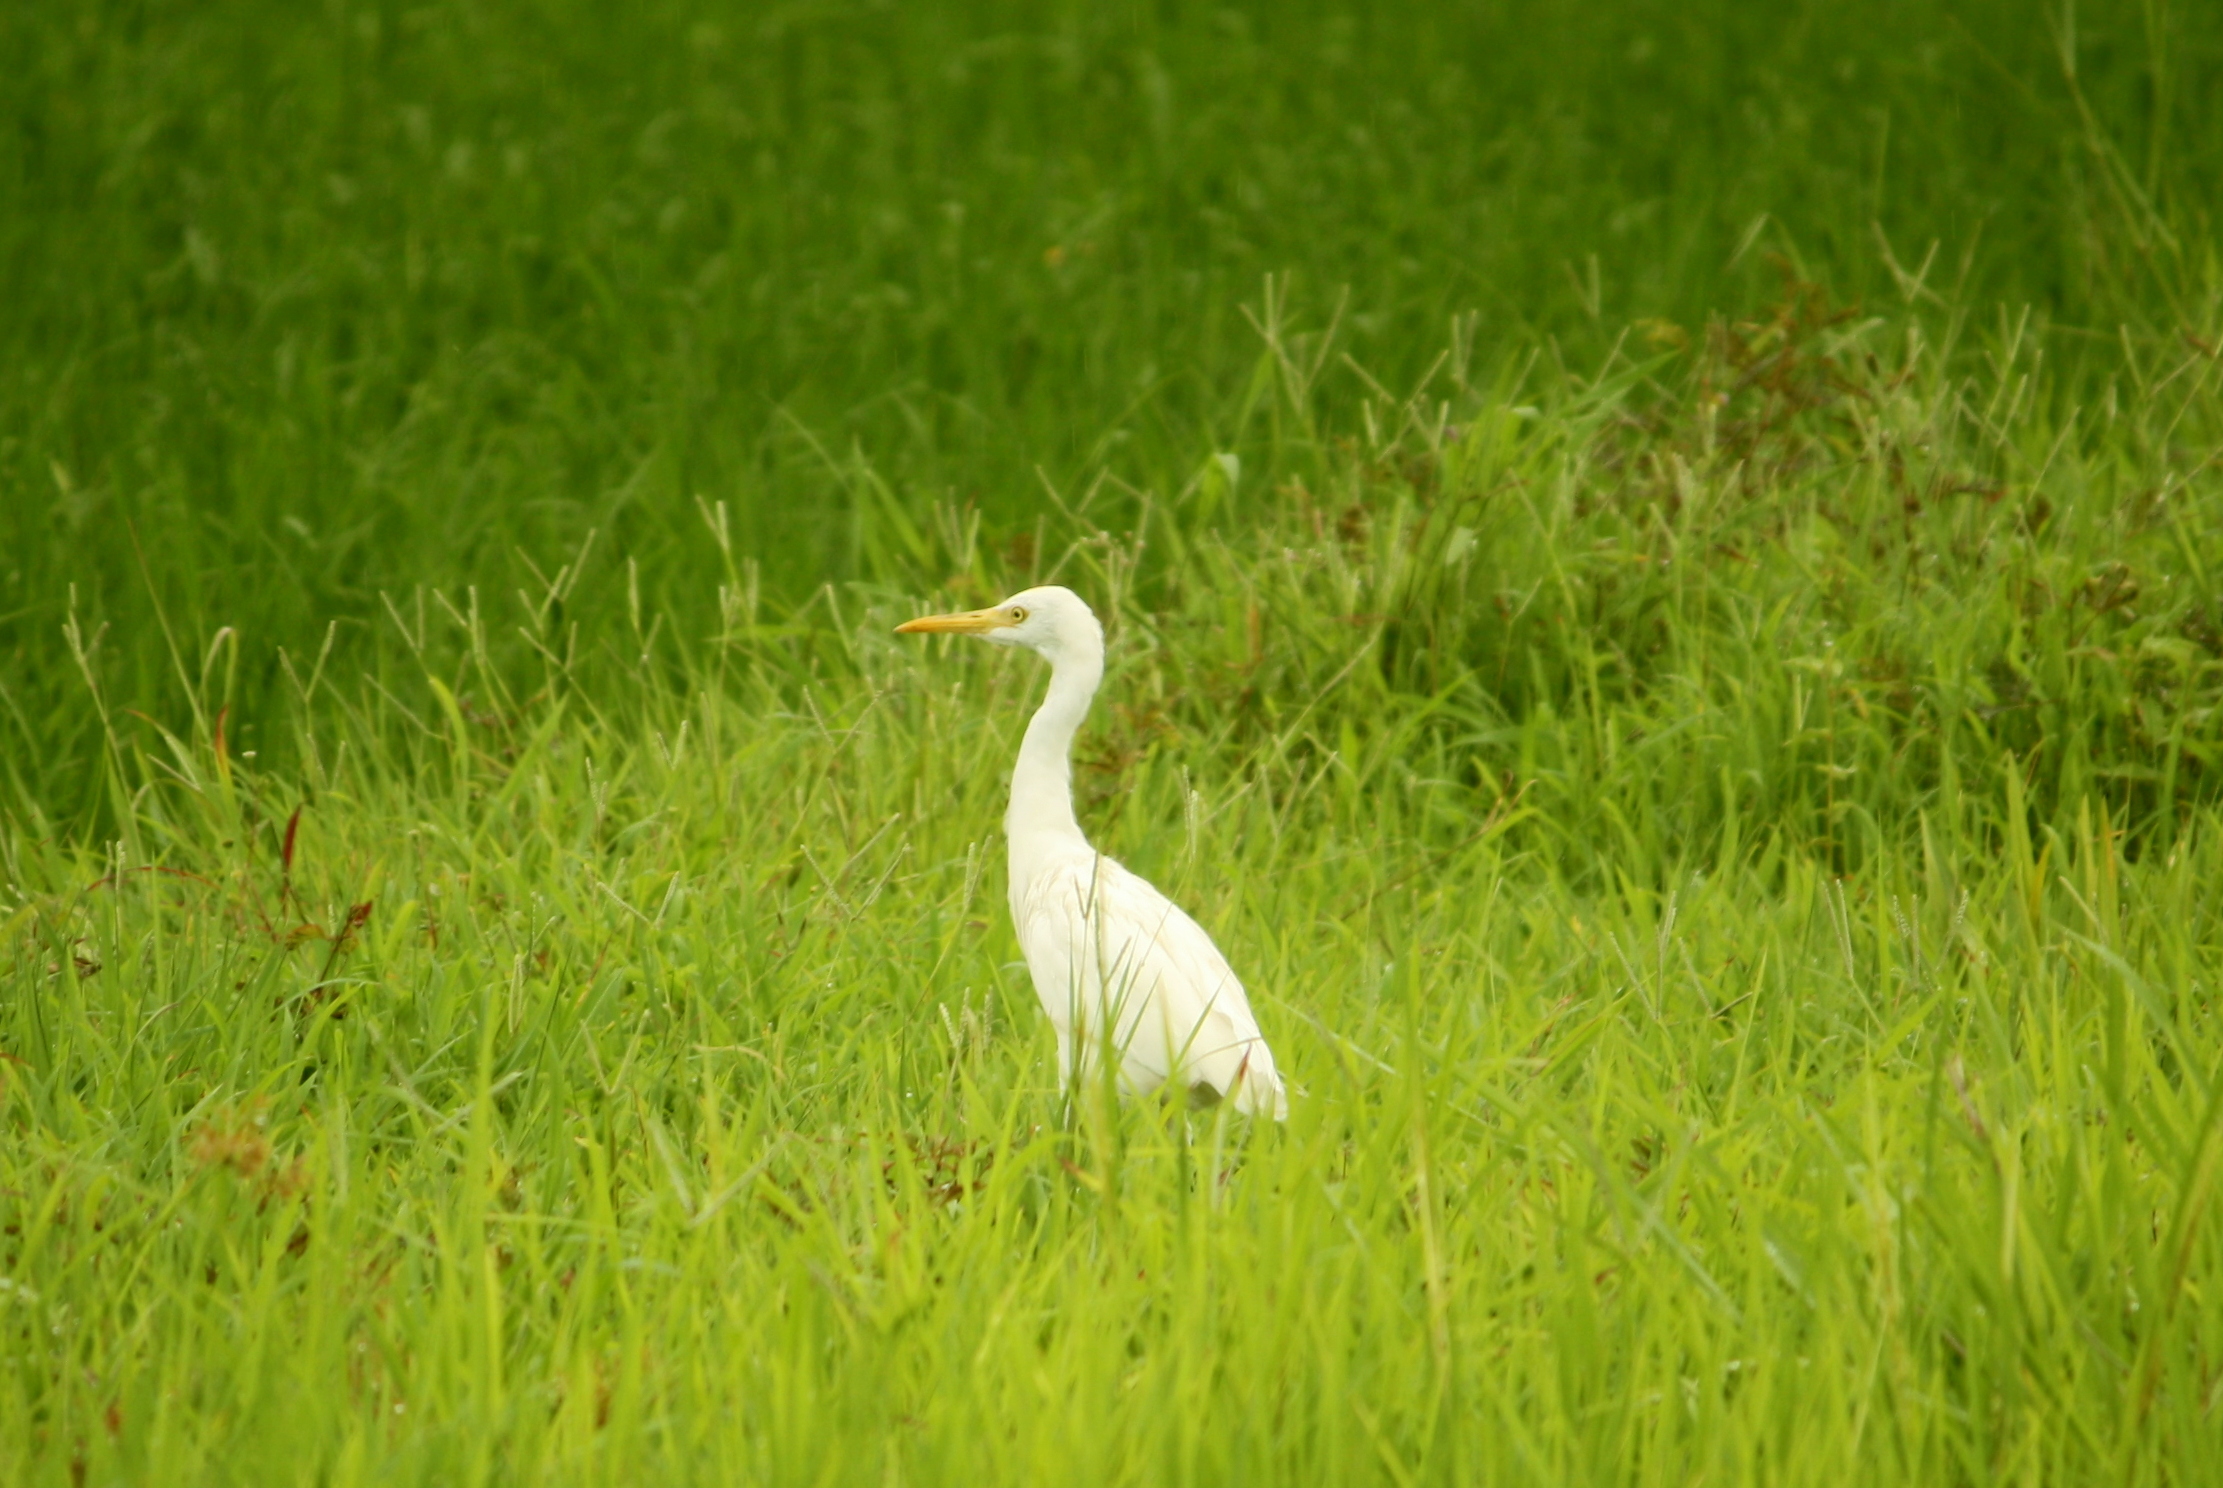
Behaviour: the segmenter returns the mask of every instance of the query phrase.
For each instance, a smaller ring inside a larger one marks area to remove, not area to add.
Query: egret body
[[[1140,1096],[1176,1080],[1200,1103],[1228,1101],[1245,1114],[1286,1116],[1285,1088],[1237,977],[1203,928],[1151,885],[1090,846],[1075,817],[1071,791],[1070,746],[1103,676],[1103,629],[1087,604],[1067,588],[1052,586],[1028,589],[989,609],[911,620],[899,632],[964,634],[1037,652],[1052,666],[1047,696],[1029,723],[1013,771],[1006,819],[1010,910],[1035,989],[1056,1034],[1062,1082],[1098,1078],[1110,1056],[1122,1090]]]

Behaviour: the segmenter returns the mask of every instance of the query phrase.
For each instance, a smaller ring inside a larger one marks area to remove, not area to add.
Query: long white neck
[[[1086,846],[1072,803],[1070,754],[1072,742],[1102,677],[1103,659],[1100,644],[1066,649],[1055,658],[1047,696],[1028,724],[1012,775],[1011,794],[1005,822],[1014,878],[1023,878],[1041,853],[1061,847]]]

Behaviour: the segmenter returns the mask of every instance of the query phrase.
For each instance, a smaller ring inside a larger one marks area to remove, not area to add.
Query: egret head
[[[1092,610],[1078,595],[1060,585],[1028,588],[986,609],[918,618],[897,626],[899,633],[943,633],[976,635],[995,644],[1030,648],[1053,662],[1102,654],[1102,630]]]

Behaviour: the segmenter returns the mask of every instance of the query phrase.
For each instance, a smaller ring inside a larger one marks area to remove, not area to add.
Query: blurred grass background
[[[71,600],[105,640],[113,685],[156,712],[182,703],[154,611],[182,634],[242,636],[236,733],[261,727],[282,647],[359,662],[380,592],[425,584],[505,594],[594,529],[599,573],[634,562],[651,599],[705,605],[719,576],[698,538],[695,497],[723,502],[770,595],[792,604],[823,582],[894,573],[878,507],[972,506],[999,538],[1031,529],[1045,496],[1115,479],[1096,516],[1114,527],[1135,491],[1178,492],[1212,451],[1238,454],[1262,491],[1299,452],[1258,413],[1259,340],[1242,313],[1274,273],[1317,322],[1347,295],[1338,349],[1403,390],[1469,312],[1474,357],[1492,368],[1532,353],[1591,374],[1634,323],[1751,314],[1778,297],[1777,254],[1844,303],[1898,307],[1895,263],[1967,314],[2030,310],[2047,333],[2049,398],[2087,403],[2121,372],[2121,331],[2160,356],[2213,298],[2212,202],[2223,199],[2223,24],[2208,7],[2159,3],[2036,7],[2007,0],[1428,6],[709,5],[286,4],[14,6],[0,22],[8,148],[0,153],[0,726],[19,787],[66,811],[86,808],[93,736],[59,633]],[[1347,417],[1367,388],[1332,362],[1319,395]]]

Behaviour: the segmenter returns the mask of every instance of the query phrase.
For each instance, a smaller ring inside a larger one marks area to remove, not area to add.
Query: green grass
[[[636,559],[648,597],[679,611],[713,602],[692,500],[723,500],[771,595],[797,603],[824,581],[886,576],[875,499],[978,506],[999,541],[1044,511],[1038,469],[1063,491],[1111,479],[1169,496],[1217,449],[1267,473],[1278,441],[1247,412],[1259,345],[1242,312],[1274,273],[1317,321],[1347,292],[1342,344],[1378,378],[1406,388],[1468,312],[1480,366],[1517,362],[1541,345],[1588,371],[1634,321],[1748,314],[1776,294],[1775,252],[1849,303],[1898,307],[1892,259],[1980,318],[2035,308],[2061,398],[2091,404],[2120,369],[2119,327],[2157,365],[2214,318],[2213,206],[2223,195],[2223,15],[2207,5],[2128,0],[2049,11],[2015,0],[1422,5],[1379,16],[1335,5],[1169,6],[576,4],[173,4],[12,5],[0,19],[0,287],[0,752],[43,804],[77,813],[99,744],[57,637],[70,600],[120,638],[113,682],[156,712],[183,708],[152,608],[244,636],[240,729],[259,729],[284,695],[275,648],[314,652],[333,622],[342,670],[360,669],[381,593],[426,584],[505,595],[594,529],[603,559]],[[1364,384],[1331,361],[1326,392],[1348,415]],[[1135,505],[1114,485],[1096,510],[1114,528]]]
[[[965,599],[1047,574],[1076,582],[1111,614],[1115,663],[1080,778],[1099,839],[1195,907],[1239,963],[1300,1094],[1285,1131],[1195,1121],[1151,1107],[1070,1113],[999,903],[1001,782],[1039,676],[1023,657],[903,644],[888,628],[931,597],[860,584],[773,619],[737,573],[722,614],[552,625],[550,595],[396,604],[383,671],[299,682],[297,770],[275,775],[220,744],[222,642],[194,723],[167,735],[108,711],[120,836],[101,849],[18,830],[7,839],[8,1382],[0,1411],[33,1480],[936,1480],[2200,1482],[2216,1471],[2223,1084],[2212,1004],[2223,920],[2223,822],[2213,802],[2219,495],[2211,472],[2135,499],[2137,426],[2082,441],[2003,405],[2023,375],[2004,353],[1992,385],[1942,378],[1934,350],[1817,402],[1821,373],[1920,342],[1913,328],[1782,324],[1778,390],[1661,403],[1591,381],[1535,387],[1533,408],[1448,386],[1462,423],[1383,403],[1232,537],[1165,512],[1133,536],[1053,523],[1036,572],[1008,571],[954,508],[919,525],[917,563]],[[2217,366],[2194,354],[2140,405],[2180,438],[2212,437]],[[547,649],[530,688],[505,681],[488,637],[514,623]],[[1274,398],[1293,427],[1317,341],[1287,336]]]
[[[15,134],[0,161],[0,883],[0,1468],[18,1482],[2204,1483],[2223,1477],[2223,385],[2214,247],[2216,21],[2195,7],[1673,6],[1420,12],[1400,26],[1305,11],[292,9],[28,7],[0,18]],[[1107,618],[1112,670],[1080,750],[1081,816],[1100,842],[1189,906],[1231,955],[1297,1093],[1285,1128],[1065,1103],[1002,905],[1001,792],[1040,674],[1029,658],[893,636],[898,619],[1051,579],[1079,588]]]

